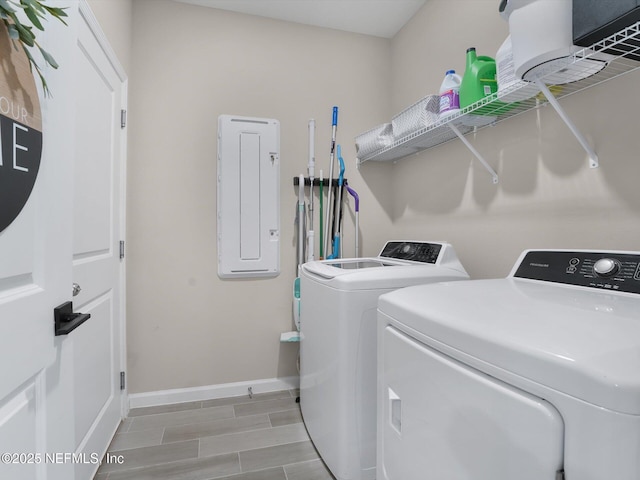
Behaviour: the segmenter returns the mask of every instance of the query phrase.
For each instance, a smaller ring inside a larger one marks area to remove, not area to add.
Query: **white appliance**
[[[579,80],[591,76],[604,68],[612,57],[608,55],[591,53],[589,58],[581,58],[577,64],[572,56],[584,47],[573,46],[573,17],[572,0],[501,0],[499,8],[500,15],[509,23],[514,65],[516,76],[530,82],[541,76],[547,84],[562,84]]]
[[[301,275],[301,355],[300,362],[301,384],[301,409],[307,430],[318,452],[337,480],[367,480],[375,478],[376,412],[376,333],[377,301],[380,294],[411,285],[443,281],[469,279],[450,244],[437,242],[392,241],[386,244],[378,257],[316,261],[303,264]]]
[[[640,252],[525,251],[507,278],[410,287],[379,297],[378,404],[378,480],[514,480],[638,480],[640,476],[640,272]]]

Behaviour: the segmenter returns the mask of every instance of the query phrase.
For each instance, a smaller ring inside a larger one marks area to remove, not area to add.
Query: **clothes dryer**
[[[391,241],[384,246],[378,257],[316,261],[303,264],[301,274],[300,338],[301,410],[308,433],[322,458],[337,480],[369,480],[375,478],[376,422],[376,322],[378,297],[383,293],[407,286],[433,282],[469,279],[450,244],[438,242]]]
[[[513,480],[609,480],[638,480],[640,474],[640,252],[525,251],[507,278],[411,287],[383,295],[379,299],[378,344],[378,480]]]

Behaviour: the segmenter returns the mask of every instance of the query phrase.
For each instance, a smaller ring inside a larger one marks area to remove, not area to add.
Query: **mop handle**
[[[339,173],[338,188],[338,219],[336,233],[337,235],[336,258],[342,258],[343,243],[341,242],[342,232],[342,224],[343,202],[342,196],[343,192],[344,175],[345,169],[345,164],[342,156],[340,144],[337,147],[337,153],[340,169]]]
[[[337,156],[339,163],[338,188],[337,194],[338,198],[337,207],[338,205],[338,211],[340,211],[342,204],[342,189],[344,178],[345,166],[344,161],[342,157],[341,151],[341,147],[339,144],[337,147]],[[340,230],[340,215],[336,215],[334,219],[334,231],[336,236]]]
[[[359,211],[356,211],[355,214],[355,258],[359,258],[360,254],[359,249]]]
[[[298,191],[298,270],[304,262],[304,209],[305,205],[304,200],[304,175],[300,174],[299,178]]]
[[[338,188],[336,200],[334,208],[334,234],[332,254],[327,258],[333,259],[342,257],[340,252],[341,246],[340,240],[341,234],[341,228],[342,198],[342,191],[345,167],[341,152],[341,146],[337,145],[337,155],[340,167],[338,182]]]
[[[310,118],[309,123],[309,156],[308,171],[310,179],[315,177],[315,120]]]
[[[310,194],[309,205],[311,225],[310,229],[313,230],[313,210],[314,200],[313,191],[315,175],[315,119],[310,119],[308,124],[309,128],[309,152],[308,171],[308,175],[310,179]]]
[[[327,206],[331,207],[332,188],[333,180],[333,171],[335,160],[335,145],[337,128],[338,114],[338,106],[333,106],[332,129],[332,135],[330,155],[329,187],[328,194],[328,201]],[[329,227],[330,225],[329,214],[327,214],[325,225],[325,238],[324,251],[329,252]]]
[[[354,210],[355,212],[359,212],[359,197],[356,191],[351,188],[345,180],[344,184],[349,194],[354,197],[355,204],[355,208]]]
[[[310,182],[309,205],[309,225],[307,233],[307,261],[313,261],[314,259],[315,242],[314,237],[314,195],[315,165],[315,147],[314,143],[315,129],[315,119],[309,119],[309,157],[308,170]]]
[[[324,256],[323,243],[323,186],[324,180],[323,175],[323,171],[321,168],[320,172],[319,187],[319,247],[319,259],[322,260]]]
[[[351,188],[345,180],[345,186],[349,194],[354,197],[355,205],[355,258],[359,258],[359,197],[356,191]]]

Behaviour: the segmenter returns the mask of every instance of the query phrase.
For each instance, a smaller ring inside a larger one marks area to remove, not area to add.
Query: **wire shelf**
[[[463,109],[459,112],[400,138],[395,139],[392,143],[358,158],[358,165],[367,161],[390,161],[399,159],[457,138],[457,133],[449,126],[454,125],[462,135],[499,122],[549,103],[539,89],[532,91],[535,84],[529,81],[521,80]],[[640,68],[640,21],[588,47],[580,49],[568,57],[547,63],[536,68],[535,76],[546,84],[553,96],[557,99],[573,94]],[[500,102],[500,98],[512,98],[516,96],[528,96],[529,92],[534,95],[529,98],[511,103]]]

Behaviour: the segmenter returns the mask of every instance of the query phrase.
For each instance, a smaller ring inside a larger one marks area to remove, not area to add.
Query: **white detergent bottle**
[[[455,73],[455,70],[448,70],[442,83],[440,89],[440,106],[439,110],[440,118],[445,118],[447,117],[460,111],[459,91],[462,80],[460,76]]]

